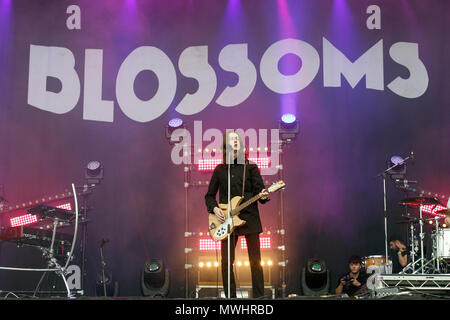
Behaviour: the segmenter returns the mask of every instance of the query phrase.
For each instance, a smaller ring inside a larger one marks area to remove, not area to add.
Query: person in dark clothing
[[[256,164],[249,162],[244,150],[244,146],[238,134],[233,131],[229,131],[224,135],[222,145],[223,163],[218,165],[213,172],[205,198],[207,210],[210,214],[214,214],[221,222],[225,221],[225,217],[216,200],[217,193],[219,190],[219,202],[224,204],[228,203],[228,166],[230,166],[230,199],[236,196],[244,196],[243,203],[258,194],[261,194],[260,203],[265,203],[269,200],[268,196],[269,194],[265,188],[260,172]],[[259,235],[262,231],[262,227],[257,202],[254,202],[240,212],[239,218],[246,221],[245,225],[235,228],[230,237],[230,298],[236,298],[236,286],[234,277],[233,266],[235,255],[235,248],[239,236],[245,236],[247,244],[251,273],[253,294],[253,298],[257,298],[264,295],[264,283],[259,240]],[[222,279],[225,293],[228,298],[228,240],[226,239],[221,241]],[[231,158],[231,162],[226,160]]]
[[[397,237],[394,236],[390,238],[389,242],[389,246],[391,250],[392,272],[393,273],[398,273],[402,271],[404,267],[408,264],[408,259],[407,248],[404,242]]]
[[[369,276],[362,267],[362,261],[360,257],[356,256],[353,256],[348,260],[350,272],[347,273],[339,278],[338,284],[336,290],[336,294],[342,294],[344,293],[350,296],[353,296],[362,291],[366,288],[366,283]]]

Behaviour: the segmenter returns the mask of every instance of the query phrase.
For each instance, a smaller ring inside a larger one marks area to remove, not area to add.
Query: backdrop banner
[[[141,296],[140,273],[147,259],[162,259],[171,272],[171,297],[184,297],[185,277],[185,209],[189,218],[189,231],[198,235],[189,239],[192,297],[197,276],[195,255],[200,232],[206,233],[208,225],[204,195],[208,189],[204,186],[189,187],[185,206],[185,168],[196,167],[201,159],[218,156],[212,149],[220,149],[222,134],[228,129],[240,129],[255,157],[270,157],[269,167],[261,171],[268,186],[278,179],[281,170],[285,183],[283,212],[286,235],[287,293],[300,293],[300,274],[309,257],[322,258],[331,272],[333,292],[339,276],[346,271],[349,256],[385,255],[385,243],[382,178],[376,176],[387,168],[391,156],[414,156],[414,161],[408,162],[406,174],[409,190],[399,188],[387,177],[388,234],[407,238],[406,225],[399,223],[406,211],[400,200],[424,190],[446,204],[450,193],[450,76],[450,41],[450,2],[445,0],[352,1],[338,0],[204,0],[188,1],[126,0],[102,1],[0,0],[0,195],[5,209],[69,191],[72,183],[84,185],[86,164],[95,159],[104,166],[104,178],[89,197],[89,219],[87,237],[85,294],[93,295],[101,268],[100,245],[103,238],[110,241],[102,247],[106,267],[120,287],[120,296]],[[43,267],[40,251],[3,241],[0,245],[0,266]],[[274,246],[278,243],[280,223],[280,193],[273,193],[270,203],[259,205],[264,232],[271,235]],[[0,290],[34,290],[42,275],[0,270]],[[280,118],[287,113],[296,118],[300,129],[279,158],[277,141],[283,138],[279,129]],[[187,129],[181,135],[182,143],[174,144],[166,134],[167,124],[173,118],[181,118]],[[195,172],[190,181],[209,181],[212,172]],[[0,212],[2,228],[9,227],[9,220]]]

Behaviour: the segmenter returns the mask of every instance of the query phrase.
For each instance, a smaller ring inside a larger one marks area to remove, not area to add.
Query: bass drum
[[[449,260],[450,258],[450,229],[440,229],[437,234],[436,238],[435,242],[436,240],[437,257],[444,260]]]

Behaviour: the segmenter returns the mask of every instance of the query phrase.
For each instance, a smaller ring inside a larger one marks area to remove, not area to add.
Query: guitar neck
[[[235,209],[231,211],[231,215],[233,216],[234,215],[238,212],[239,212],[259,199],[262,196],[259,194],[250,199],[244,203],[235,208]]]

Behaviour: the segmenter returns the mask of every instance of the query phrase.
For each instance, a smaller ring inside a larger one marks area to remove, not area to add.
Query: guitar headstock
[[[269,193],[272,192],[278,191],[278,190],[283,188],[285,187],[285,183],[281,180],[277,182],[272,184],[267,190]]]

